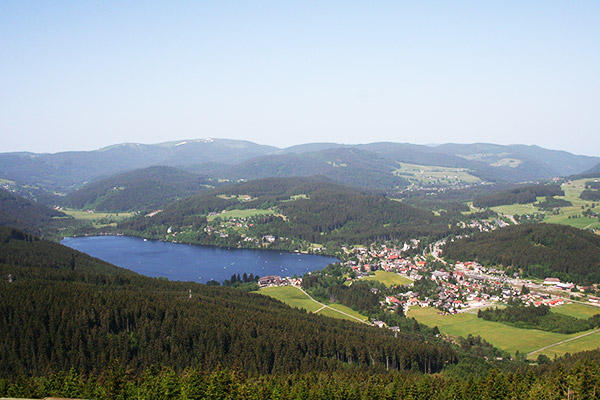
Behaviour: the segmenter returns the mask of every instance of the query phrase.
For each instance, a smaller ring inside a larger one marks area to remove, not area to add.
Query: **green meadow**
[[[552,310],[554,312],[572,316],[576,318],[586,319],[600,313],[600,307],[589,305],[580,304],[574,303],[570,303],[572,304],[567,304],[557,307]]]
[[[317,314],[341,319],[345,319],[357,322],[357,318],[362,321],[367,321],[367,317],[366,317],[346,306],[341,304],[327,304],[327,306],[334,309],[325,308],[317,302],[312,300],[299,289],[293,286],[282,286],[278,287],[269,287],[260,289],[259,293],[265,295],[275,298],[292,307],[304,309],[309,312],[315,312],[318,310]],[[349,316],[336,311],[336,309],[353,317]]]
[[[558,215],[555,215],[551,212],[538,209],[533,203],[505,205],[490,208],[500,214],[507,215],[544,214],[543,222],[567,225],[582,229],[600,229],[600,221],[596,218],[587,217],[582,215],[583,211],[589,209],[600,214],[600,202],[593,202],[581,199],[580,196],[585,188],[585,182],[592,180],[588,178],[565,183],[561,186],[566,195],[554,197],[572,202],[572,206],[561,207]],[[538,197],[537,201],[543,201],[545,197]],[[596,207],[591,207],[593,203]]]
[[[371,275],[361,279],[366,280],[374,280],[380,282],[389,287],[408,284],[412,283],[413,281],[394,272],[391,272],[380,270],[374,272],[375,275]]]
[[[207,219],[211,221],[217,218],[225,219],[234,218],[246,218],[259,215],[272,215],[276,212],[272,209],[234,209],[215,215],[208,216]]]
[[[521,353],[529,353],[564,340],[576,337],[587,332],[576,333],[568,335],[537,330],[515,328],[501,323],[488,321],[478,318],[475,314],[467,313],[461,313],[453,315],[441,315],[438,309],[414,307],[409,310],[408,316],[413,317],[418,321],[430,327],[437,326],[441,332],[452,337],[466,337],[470,334],[481,337],[493,345],[514,355],[517,350]],[[581,351],[600,347],[600,334],[592,334],[592,335],[563,344],[532,355],[531,358],[537,358],[538,354],[555,354],[562,355],[568,352]],[[566,312],[575,312],[571,309]]]
[[[473,183],[481,181],[478,177],[470,174],[468,169],[434,166],[429,166],[405,163],[398,163],[399,167],[393,173],[404,178],[413,183],[426,184],[440,183],[447,184],[451,184],[460,182]]]
[[[600,332],[597,332],[590,335],[562,344],[546,349],[531,356],[530,358],[534,359],[538,357],[539,354],[544,354],[552,359],[556,356],[559,357],[568,353],[572,354],[577,352],[593,350],[600,348]]]
[[[268,287],[260,289],[259,293],[265,295],[275,298],[290,306],[291,307],[304,309],[309,312],[313,312],[316,311],[322,307],[317,303],[313,301],[300,290],[293,286],[280,286],[278,287]]]
[[[131,212],[121,212],[115,213],[97,212],[93,211],[89,212],[88,211],[71,209],[64,209],[60,211],[76,219],[89,220],[96,220],[100,219],[111,218],[120,220],[128,218],[135,214]]]
[[[116,213],[88,211],[71,209],[63,209],[62,212],[76,219],[83,220],[91,222],[94,227],[99,228],[109,226],[116,226],[117,222],[127,219],[134,215],[136,213],[128,212],[120,212]]]
[[[325,308],[318,312],[318,314],[356,321],[356,317],[357,318],[363,321],[367,321],[368,319],[367,317],[355,311],[349,307],[342,304],[335,303],[331,304],[326,304],[332,308],[353,316],[355,318],[351,318],[343,314],[338,313],[332,310]]]

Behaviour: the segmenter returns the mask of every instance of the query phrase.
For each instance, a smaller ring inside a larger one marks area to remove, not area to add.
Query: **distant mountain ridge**
[[[56,217],[67,217],[64,213],[46,207],[16,195],[6,190],[0,189],[0,227],[15,227],[31,234],[39,234],[43,226],[51,222]]]
[[[180,198],[200,192],[215,185],[209,178],[184,171],[176,168],[161,166],[157,166],[132,171],[96,181],[88,183],[78,190],[67,195],[61,200],[61,204],[70,207],[92,209],[99,211],[125,211],[155,209],[163,206]]]
[[[16,181],[23,185],[33,185],[49,191],[70,192],[95,179],[153,166],[175,167],[214,178],[251,179],[270,177],[310,176],[321,175],[340,183],[386,191],[408,185],[407,180],[395,173],[400,162],[422,165],[465,169],[482,180],[514,182],[547,179],[556,176],[568,176],[586,171],[600,163],[600,157],[581,156],[562,151],[548,150],[537,146],[481,144],[444,144],[433,146],[386,142],[351,145],[331,143],[312,143],[290,147],[285,149],[245,141],[222,139],[197,139],[162,143],[153,145],[128,143],[111,146],[94,151],[67,152],[52,154],[17,153],[0,153],[0,178]]]

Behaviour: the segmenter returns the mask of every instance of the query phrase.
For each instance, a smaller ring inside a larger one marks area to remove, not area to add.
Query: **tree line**
[[[547,224],[523,224],[478,234],[449,243],[444,246],[444,255],[452,260],[469,261],[477,261],[487,265],[494,265],[501,266],[511,273],[522,271],[525,275],[539,278],[556,277],[562,280],[585,285],[600,282],[600,237],[588,231],[563,225]]]
[[[473,204],[476,207],[481,208],[485,208],[503,205],[518,204],[523,204],[535,202],[539,196],[564,196],[564,192],[559,185],[533,185],[523,186],[508,190],[488,195],[481,196],[474,199]]]
[[[570,334],[592,329],[597,328],[600,324],[600,313],[587,319],[582,319],[558,313],[551,312],[550,307],[542,304],[536,307],[532,306],[515,305],[504,308],[490,308],[478,311],[478,317],[489,321],[501,322],[518,328],[531,329],[536,329],[565,334]]]
[[[309,372],[269,375],[248,373],[236,367],[217,366],[211,369],[190,368],[180,371],[167,367],[150,367],[135,375],[123,365],[115,362],[91,374],[81,373],[75,369],[54,372],[40,377],[16,377],[0,378],[0,396],[40,398],[48,396],[76,398],[92,398],[102,400],[154,399],[161,400],[224,399],[237,400],[290,399],[397,400],[404,399],[427,400],[486,400],[597,399],[600,391],[600,379],[599,354],[597,350],[557,360],[538,367],[529,367],[493,369],[479,375],[454,376],[450,374],[426,375],[414,372],[374,371],[358,368],[334,371]]]
[[[149,278],[113,266],[68,248],[8,229],[2,229],[0,237],[0,336],[0,376],[45,375],[54,371],[75,368],[83,373],[92,373],[119,359],[129,370],[140,372],[154,365],[161,365],[178,371],[195,367],[210,369],[220,365],[266,374],[305,371],[331,371],[353,366],[436,372],[457,361],[457,353],[450,345],[440,340],[427,342],[408,332],[401,338],[395,338],[393,332],[356,323],[328,318],[293,309],[272,298],[231,288]]]

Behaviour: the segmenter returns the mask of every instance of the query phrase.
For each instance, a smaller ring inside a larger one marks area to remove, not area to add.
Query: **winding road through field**
[[[362,323],[369,325],[371,325],[370,323],[354,316],[326,305],[321,303],[316,300],[300,287],[294,286],[296,288],[305,294],[309,299],[318,304],[322,307],[312,313],[317,313],[325,308],[327,308],[336,312],[337,312],[354,319]]]
[[[529,353],[527,353],[527,356],[540,352],[549,348],[563,344],[571,341],[576,340],[581,338],[595,333],[600,332],[600,328],[595,330],[569,339],[568,339],[549,345],[542,348]]]

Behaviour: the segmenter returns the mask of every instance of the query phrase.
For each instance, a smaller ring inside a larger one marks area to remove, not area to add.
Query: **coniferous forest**
[[[151,398],[156,399],[454,399],[560,398],[566,394],[595,399],[600,379],[597,351],[568,357],[537,367],[510,360],[497,361],[487,355],[493,349],[476,337],[451,344],[413,323],[411,330],[394,335],[391,331],[310,314],[266,297],[229,288],[143,277],[62,246],[12,228],[1,228],[0,233],[0,322],[0,396],[33,397],[56,396],[107,399]],[[341,292],[335,292],[341,299],[346,295]]]
[[[424,342],[418,334],[407,334],[397,339],[391,332],[354,323],[319,317],[297,309],[292,309],[273,299],[240,290],[147,278],[102,262],[57,244],[41,240],[13,229],[2,229],[0,240],[1,276],[6,277],[0,284],[0,333],[4,340],[0,350],[0,373],[4,375],[38,375],[73,367],[85,373],[101,370],[117,360],[133,372],[140,372],[154,365],[169,367],[179,371],[191,367],[211,368],[221,365],[265,374],[336,370],[352,365],[367,367],[435,372],[457,361],[456,351],[442,341]]]
[[[444,255],[453,260],[474,260],[489,265],[502,265],[505,269],[522,270],[524,274],[542,279],[551,276],[559,278],[564,281],[575,282],[581,284],[589,284],[600,281],[600,237],[590,232],[568,226],[549,224],[528,224],[512,226],[487,233],[478,234],[466,239],[449,243],[444,248]]]

